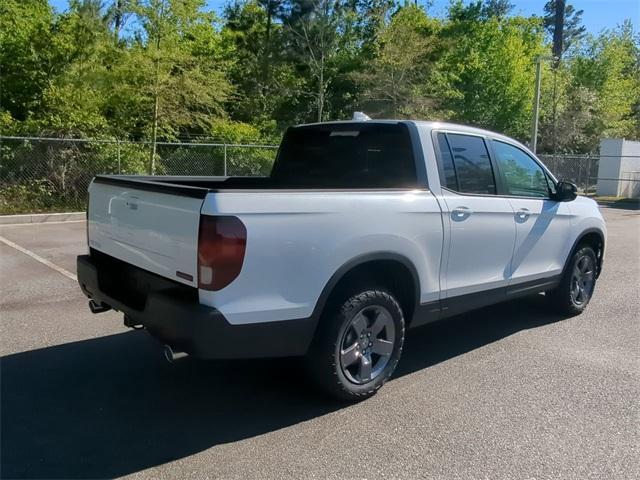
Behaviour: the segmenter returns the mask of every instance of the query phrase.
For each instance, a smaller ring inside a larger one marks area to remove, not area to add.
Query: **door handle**
[[[452,210],[451,214],[454,221],[459,221],[464,220],[470,216],[473,212],[472,210],[465,206],[459,206]]]
[[[516,211],[516,218],[519,220],[524,221],[529,218],[530,214],[530,210],[526,208],[521,208]]]

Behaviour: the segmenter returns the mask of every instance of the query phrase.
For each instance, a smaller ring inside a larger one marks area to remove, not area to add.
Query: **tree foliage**
[[[536,20],[517,17],[503,18],[487,14],[479,7],[479,2],[465,7],[460,3],[453,4],[450,13],[450,21],[445,24],[442,35],[446,45],[446,51],[438,62],[437,70],[440,74],[441,93],[447,117],[460,121],[498,130],[520,138],[526,138],[530,125],[534,79],[533,63],[536,57],[544,52],[541,28]]]
[[[434,100],[428,88],[427,80],[433,68],[437,50],[440,45],[438,36],[441,25],[435,19],[429,18],[423,10],[412,3],[398,10],[378,36],[373,57],[364,73],[360,77],[364,86],[363,99],[366,103],[366,110],[379,115],[393,118],[429,115],[435,109]]]
[[[551,55],[558,0],[548,1],[541,16],[527,18],[513,14],[513,3],[507,0],[453,0],[444,17],[431,17],[429,8],[398,0],[237,0],[227,6],[221,19],[207,9],[204,0],[71,0],[67,11],[55,13],[45,0],[5,0],[0,3],[0,133],[147,140],[208,138],[249,142],[275,142],[286,127],[294,123],[349,118],[354,110],[365,110],[373,116],[453,120],[503,131],[527,142],[531,121],[536,57]],[[564,1],[562,61],[554,69],[544,64],[540,124],[541,151],[593,152],[602,136],[638,137],[640,129],[640,41],[629,22],[596,35],[587,35],[581,23],[582,12]],[[154,163],[155,154],[146,152],[148,163]]]
[[[596,151],[601,138],[621,137],[634,139],[640,138],[640,119],[638,107],[640,103],[640,51],[638,39],[629,21],[612,30],[607,30],[596,36],[588,36],[584,39],[581,51],[565,59],[558,70],[545,72],[542,92],[543,106],[541,116],[541,146],[543,150],[572,153]],[[554,91],[556,91],[556,120],[552,119]]]
[[[550,0],[545,3],[544,8],[543,25],[551,39],[557,38],[561,38],[562,42],[553,46],[554,55],[560,58],[563,54],[584,37],[586,29],[582,23],[583,10],[576,10],[574,6],[565,2],[565,0]],[[560,37],[556,36],[556,16],[561,14],[560,23],[562,30]]]

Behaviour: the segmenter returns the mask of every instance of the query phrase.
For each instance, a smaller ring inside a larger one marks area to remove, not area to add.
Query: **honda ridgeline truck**
[[[603,264],[606,228],[595,201],[576,195],[576,185],[558,180],[525,146],[501,134],[454,124],[414,121],[350,121],[295,126],[286,131],[269,177],[218,177],[96,176],[89,188],[88,229],[89,254],[77,257],[78,281],[94,312],[114,309],[124,313],[125,326],[145,329],[164,344],[168,358],[185,353],[202,359],[304,356],[312,377],[333,395],[354,401],[374,394],[392,374],[400,357],[407,329],[501,301],[543,292],[552,306],[569,315],[580,314],[588,304]]]

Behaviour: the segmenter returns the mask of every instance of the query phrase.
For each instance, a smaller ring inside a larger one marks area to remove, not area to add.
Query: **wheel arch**
[[[569,266],[571,258],[581,245],[588,245],[592,247],[596,254],[597,263],[596,270],[596,278],[600,275],[604,256],[605,240],[604,232],[598,228],[588,228],[580,233],[576,239],[565,262],[563,273],[564,274]]]
[[[317,301],[313,311],[312,317],[317,325],[323,312],[331,299],[351,281],[359,281],[368,278],[366,274],[373,274],[371,278],[378,276],[379,281],[385,273],[394,285],[387,285],[396,296],[402,308],[408,324],[420,300],[420,280],[414,264],[405,256],[392,252],[374,252],[355,257],[342,265],[331,277],[324,287]],[[401,287],[410,287],[407,291]]]

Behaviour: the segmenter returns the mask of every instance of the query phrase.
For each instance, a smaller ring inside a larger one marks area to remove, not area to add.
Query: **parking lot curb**
[[[84,220],[86,216],[85,212],[68,212],[66,213],[55,213],[33,214],[11,215],[0,215],[0,225],[28,224],[73,221]]]
[[[630,199],[631,200],[615,201],[597,200],[597,202],[600,207],[613,208],[633,210],[640,210],[640,200],[636,200]]]

